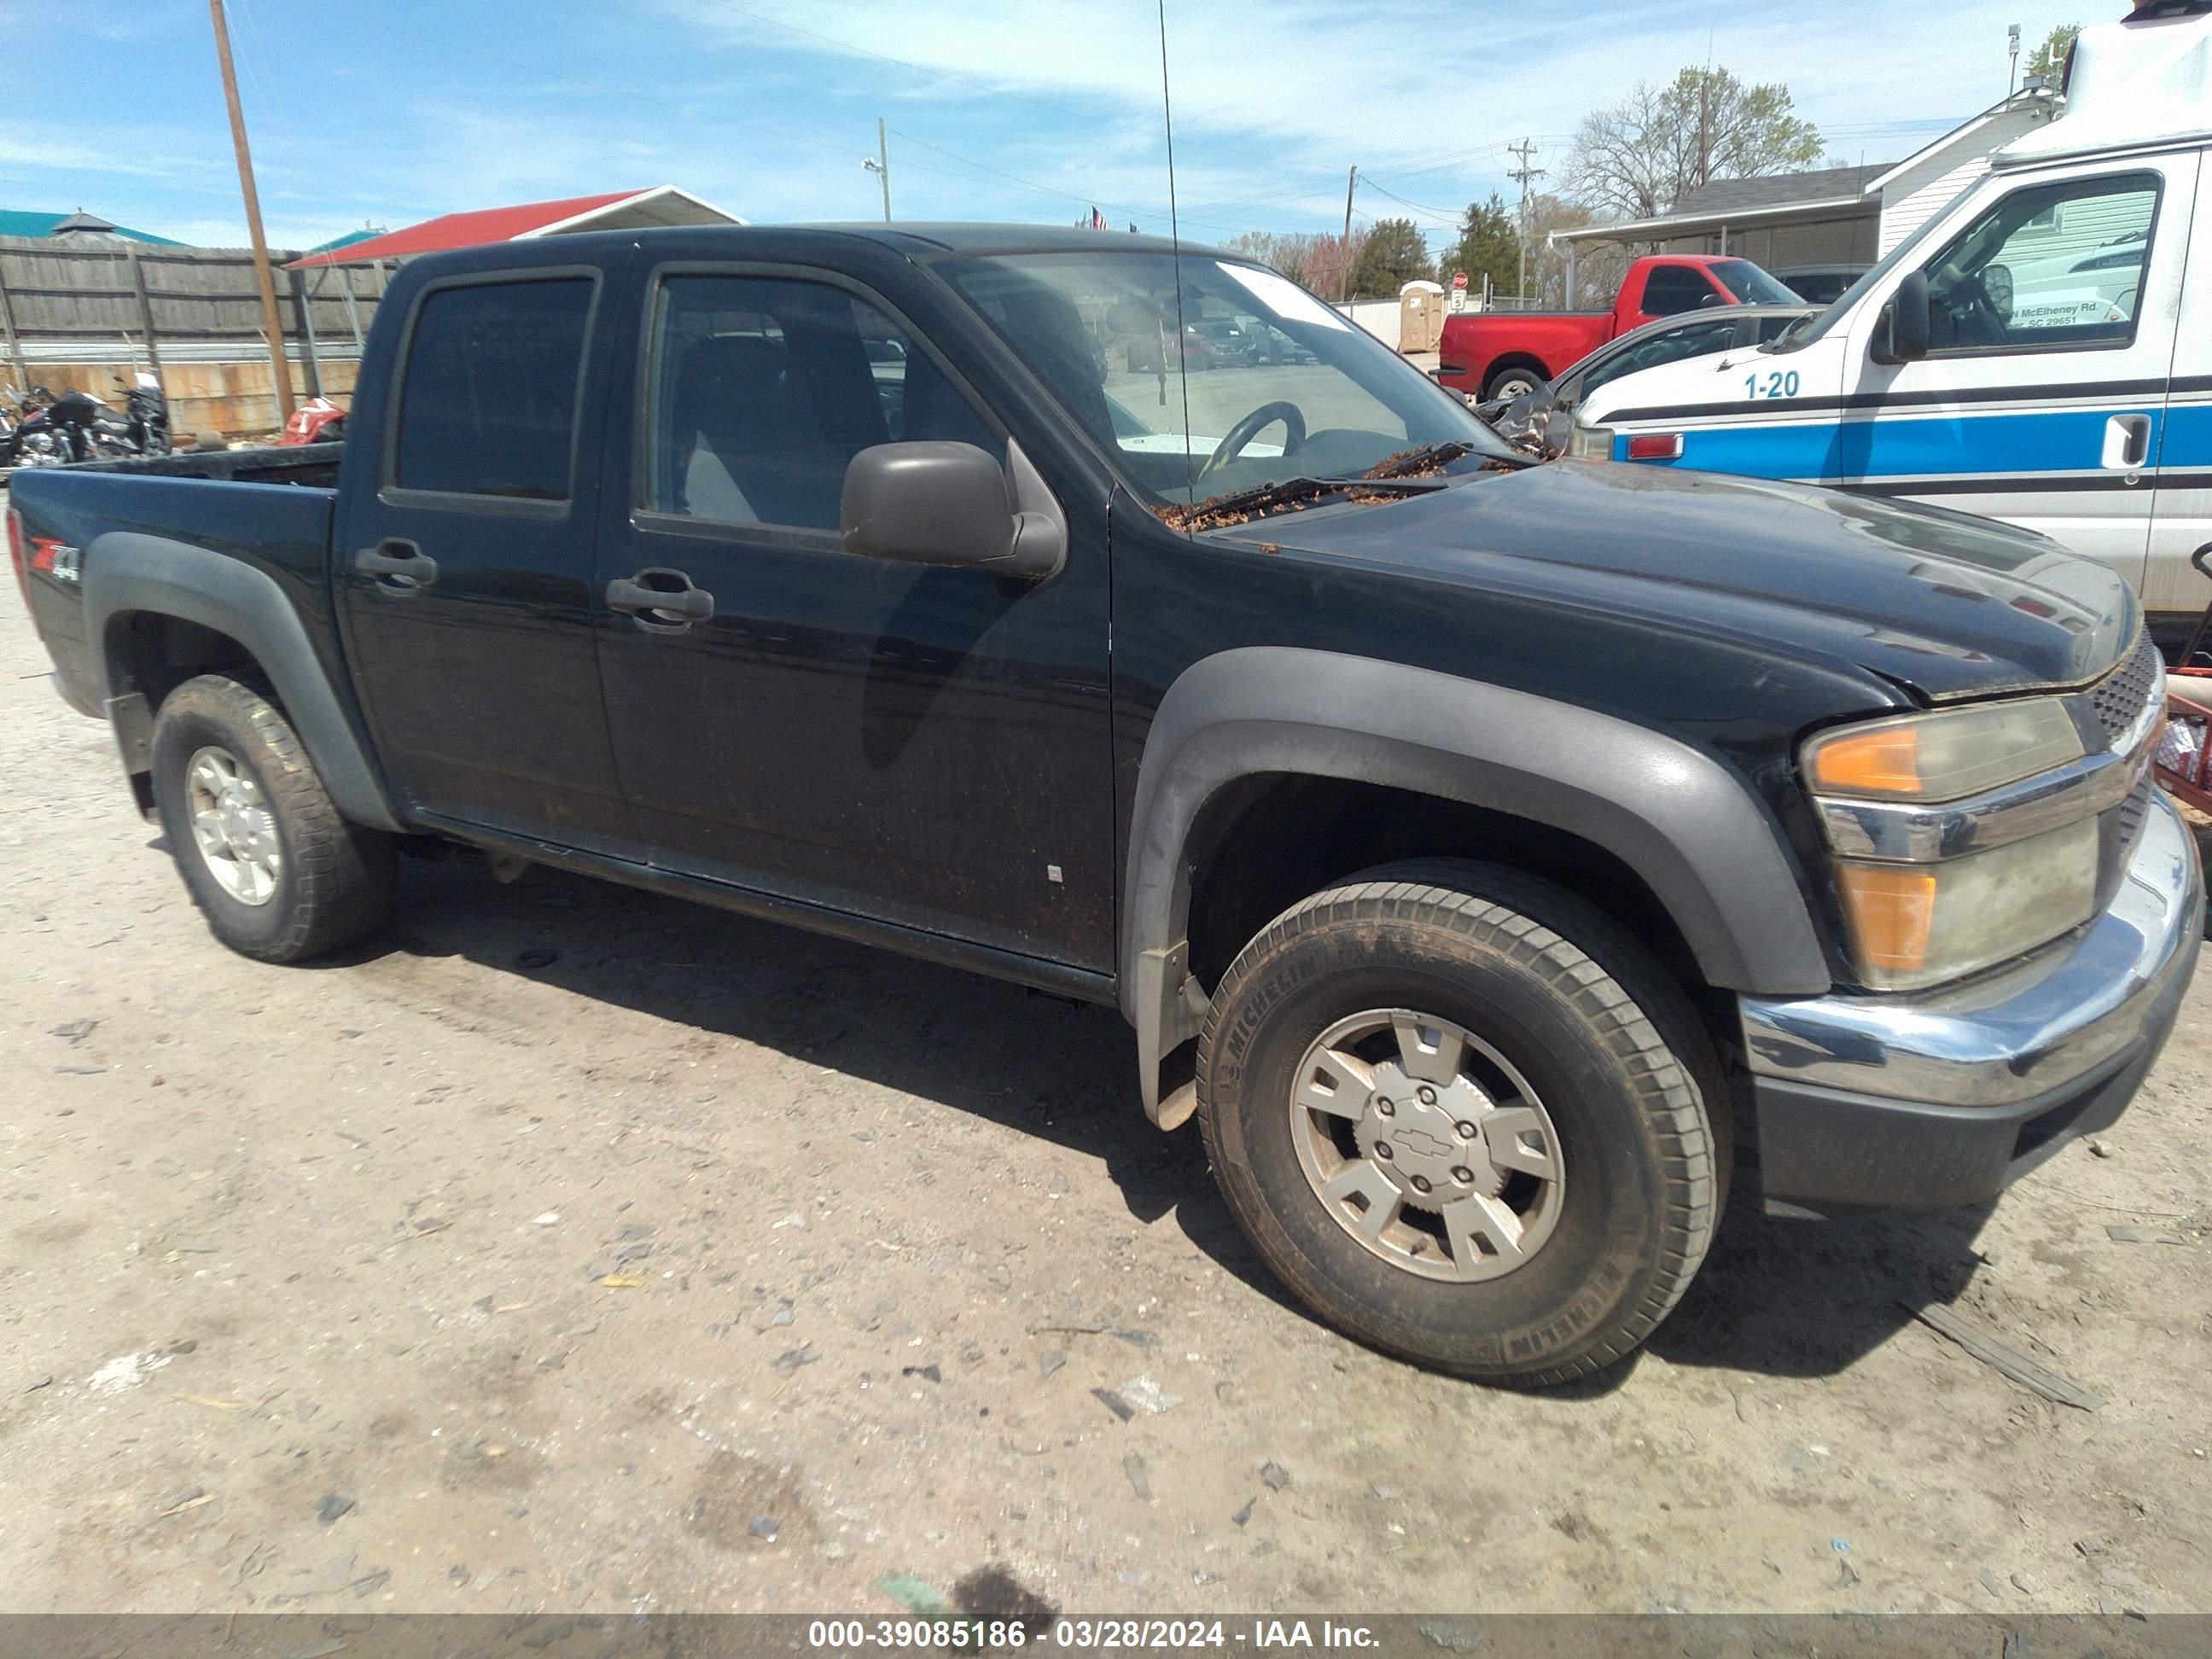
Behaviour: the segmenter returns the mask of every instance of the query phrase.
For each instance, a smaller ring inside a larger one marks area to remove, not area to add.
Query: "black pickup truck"
[[[1741,1141],[1769,1209],[1796,1214],[1982,1203],[2069,1136],[2112,1121],[2159,1051],[2195,962],[2203,901],[2195,847],[2146,772],[2162,708],[2160,665],[2124,585],[2042,537],[1949,514],[1791,486],[1512,456],[1454,398],[1282,277],[1226,255],[1139,237],[992,227],[690,229],[573,236],[426,258],[405,266],[377,317],[343,446],[18,475],[8,527],[24,592],[70,704],[112,725],[127,777],[220,940],[264,961],[298,961],[359,939],[387,915],[402,843],[427,836],[688,896],[1118,1006],[1135,1030],[1142,1108],[1164,1130],[1197,1115],[1227,1201],[1267,1261],[1323,1318],[1379,1348],[1479,1378],[1534,1384],[1580,1376],[1632,1351],[1678,1301],[1713,1237]],[[1110,343],[1229,320],[1279,331],[1298,360],[1130,370]]]

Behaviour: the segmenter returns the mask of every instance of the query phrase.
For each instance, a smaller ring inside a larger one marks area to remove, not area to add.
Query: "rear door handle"
[[[665,568],[647,568],[633,578],[610,580],[605,592],[609,609],[632,616],[641,627],[658,632],[681,632],[695,623],[711,619],[715,613],[713,594],[695,586],[685,572]]]
[[[2142,468],[2147,461],[2152,428],[2151,417],[2147,414],[2136,413],[2113,416],[2108,420],[2100,465],[2106,469],[2134,471]]]
[[[372,578],[374,587],[392,594],[410,594],[434,583],[439,570],[435,561],[422,553],[415,542],[393,537],[358,552],[354,561],[356,570]]]

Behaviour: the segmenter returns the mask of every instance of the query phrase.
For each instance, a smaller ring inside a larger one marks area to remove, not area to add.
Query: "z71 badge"
[[[81,550],[50,538],[33,538],[31,568],[49,573],[58,580],[74,584],[81,581]]]

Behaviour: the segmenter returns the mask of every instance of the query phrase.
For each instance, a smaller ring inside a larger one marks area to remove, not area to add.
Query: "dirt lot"
[[[2100,1144],[2069,1149],[1992,1213],[1807,1228],[1765,1220],[1739,1200],[1702,1279],[1639,1362],[1581,1391],[1518,1397],[1427,1376],[1346,1345],[1286,1304],[1213,1197],[1194,1135],[1158,1136],[1137,1111],[1129,1038],[1113,1014],[656,898],[540,873],[505,889],[465,862],[409,864],[398,921],[373,950],[315,970],[257,967],[213,945],[122,786],[105,729],[63,708],[10,583],[0,600],[0,979],[1,1447],[13,1524],[0,1532],[4,1609],[898,1610],[878,1581],[909,1574],[949,1594],[990,1568],[1065,1609],[2199,1611],[2212,1606],[2212,1430],[2205,1404],[2212,1145],[2198,1080],[2212,1060],[2212,978],[2138,1105]],[[2094,1413],[2047,1403],[1910,1317],[1940,1300],[2105,1397]],[[1093,1389],[1140,1404],[1124,1423]]]

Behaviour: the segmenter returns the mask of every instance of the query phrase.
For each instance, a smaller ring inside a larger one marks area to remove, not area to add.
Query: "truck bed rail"
[[[167,456],[128,458],[68,464],[64,469],[0,469],[0,483],[21,471],[93,471],[329,487],[336,485],[343,446],[342,441],[290,447],[259,447],[227,450],[182,451]]]

